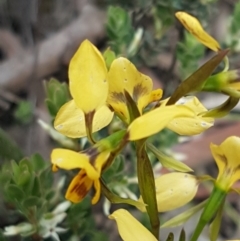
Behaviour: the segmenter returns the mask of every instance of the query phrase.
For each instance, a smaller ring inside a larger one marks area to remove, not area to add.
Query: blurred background
[[[73,54],[84,39],[88,39],[92,42],[103,52],[109,47],[119,56],[124,56],[128,58],[144,73],[150,76],[153,80],[155,88],[164,88],[164,97],[168,97],[179,84],[202,64],[214,54],[199,43],[188,33],[184,29],[174,16],[176,11],[185,11],[197,17],[208,32],[218,40],[223,48],[230,48],[230,69],[240,69],[240,2],[236,0],[136,0],[129,1],[123,0],[0,0],[0,162],[13,159],[17,160],[25,156],[30,156],[35,153],[40,153],[43,158],[48,161],[52,149],[58,146],[44,126],[39,123],[39,119],[51,125],[55,115],[49,112],[49,104],[46,100],[47,96],[47,84],[51,78],[55,78],[61,83],[68,83],[68,64]],[[181,154],[182,159],[199,174],[204,173],[216,175],[217,171],[209,149],[210,141],[218,145],[229,135],[240,135],[239,113],[240,109],[238,105],[229,116],[216,122],[212,128],[201,135],[186,139],[173,137],[169,135],[160,137],[163,139],[167,138],[167,146],[176,152]],[[235,215],[240,209],[240,204],[235,193],[229,197],[229,211],[223,219],[221,234],[223,239],[230,239],[240,237],[239,222]],[[109,240],[118,240],[113,221],[102,221],[101,205],[94,207],[96,227],[109,233]],[[199,97],[207,107],[211,108],[225,101],[227,97],[217,94],[200,93]],[[0,210],[0,227],[17,223],[18,219],[10,220],[4,216],[8,213],[3,205]],[[200,188],[196,201],[203,200],[208,194],[207,188]],[[95,240],[90,238],[80,240]]]

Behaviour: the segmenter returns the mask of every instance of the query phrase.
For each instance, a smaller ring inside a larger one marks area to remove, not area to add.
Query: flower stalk
[[[200,219],[194,232],[192,237],[191,237],[190,241],[197,241],[203,229],[206,225],[212,218],[225,200],[227,193],[225,190],[223,190],[216,185],[215,186],[208,200],[200,217]]]
[[[159,228],[160,226],[160,222],[158,214],[158,210],[156,197],[156,193],[155,182],[152,168],[151,163],[147,154],[145,147],[145,139],[143,139],[136,142],[137,162],[137,170],[139,186],[140,191],[143,200],[146,205],[146,209],[149,216],[153,234],[158,240],[160,232]]]

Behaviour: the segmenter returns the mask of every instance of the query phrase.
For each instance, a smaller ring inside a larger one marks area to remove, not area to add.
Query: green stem
[[[226,195],[227,195],[226,191],[225,191],[221,189],[217,186],[215,186],[207,202],[201,215],[200,219],[194,232],[192,237],[191,237],[190,241],[197,241],[203,229],[206,225],[212,218],[225,200]]]
[[[95,112],[96,111],[91,111],[93,112],[90,112],[86,114],[85,115],[85,120],[86,132],[89,142],[94,145],[96,142],[93,137],[92,134],[92,128],[93,120]]]
[[[224,62],[225,66],[223,70],[223,72],[224,72],[228,71],[229,67],[229,60],[227,56],[224,57]]]
[[[145,147],[145,138],[144,140],[140,140],[136,142],[137,156],[137,170],[139,186],[140,191],[143,200],[146,205],[146,209],[149,216],[153,234],[158,240],[159,238],[159,231],[160,223],[158,213],[157,202],[156,197],[155,182],[151,163],[146,152]]]
[[[128,204],[137,207],[139,209],[140,209],[144,208],[144,204],[138,201],[133,200],[129,198],[123,198],[110,191],[106,184],[105,183],[103,179],[103,178],[100,179],[101,187],[101,191],[104,195],[111,203],[118,204]]]

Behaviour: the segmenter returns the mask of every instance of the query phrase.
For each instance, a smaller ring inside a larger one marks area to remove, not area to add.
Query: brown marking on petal
[[[76,183],[73,187],[69,192],[72,194],[72,193],[76,193],[79,197],[84,198],[88,192],[90,188],[88,188],[85,184],[84,180],[81,181],[83,182]],[[81,174],[81,179],[84,179],[86,177],[86,173],[85,172]]]
[[[85,185],[84,184],[84,183],[80,184],[76,184],[70,191],[71,195],[72,193],[76,193],[79,197],[84,198],[88,192],[88,191]]]
[[[52,165],[52,170],[53,172],[57,172],[59,168],[57,168],[59,167],[55,164]]]
[[[227,165],[227,157],[226,159],[225,155],[219,155],[219,159],[225,164],[226,167]]]
[[[136,103],[137,102],[140,96],[144,96],[144,95],[148,94],[148,92],[147,88],[143,86],[140,84],[139,84],[135,86],[133,92],[133,99]]]
[[[85,114],[85,121],[86,127],[90,129],[91,130],[92,129],[92,125],[95,112],[95,110],[92,111]]]
[[[234,172],[240,171],[240,165],[238,165],[238,166],[234,168]]]
[[[126,100],[124,94],[121,92],[112,92],[111,95],[112,102],[113,101],[117,102],[115,103],[121,102],[122,103],[126,103]]]
[[[87,154],[89,157],[90,160],[91,158],[98,155],[99,153],[98,149],[96,148],[98,147],[93,146],[81,152]]]
[[[107,104],[107,105],[111,112],[114,112],[114,108],[109,104]]]

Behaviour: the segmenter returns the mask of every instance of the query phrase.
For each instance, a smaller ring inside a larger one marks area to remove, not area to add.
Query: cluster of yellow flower
[[[197,191],[199,181],[197,177],[189,174],[175,172],[161,176],[149,187],[142,182],[154,177],[140,162],[148,162],[148,158],[144,155],[146,138],[159,132],[164,128],[168,128],[181,135],[196,135],[210,128],[214,122],[214,116],[222,116],[235,106],[239,99],[240,84],[235,81],[239,79],[238,71],[227,71],[227,66],[224,71],[216,75],[210,76],[211,73],[193,88],[186,90],[186,82],[190,87],[188,80],[180,86],[170,99],[161,100],[162,94],[162,89],[152,90],[153,86],[152,80],[138,71],[134,65],[127,59],[122,57],[115,58],[108,69],[102,55],[90,41],[84,40],[71,60],[69,68],[69,87],[73,99],[61,107],[56,117],[54,124],[56,130],[65,135],[72,138],[78,138],[87,136],[93,146],[79,153],[74,151],[60,148],[52,150],[51,158],[54,172],[59,168],[68,170],[79,169],[79,173],[74,177],[66,192],[66,198],[75,203],[82,200],[93,186],[96,192],[92,200],[93,205],[99,200],[101,189],[101,172],[105,170],[128,142],[135,141],[139,165],[138,169],[139,186],[143,201],[151,220],[151,216],[154,210],[162,212],[177,208],[192,200]],[[240,156],[240,137],[230,137],[219,146],[212,144],[211,149],[219,169],[219,174],[216,180],[216,186],[225,192],[229,191],[234,183],[240,178],[240,170],[239,166]],[[157,240],[157,231],[153,235],[125,210],[121,209],[114,212],[109,218],[116,219],[121,237],[126,241],[135,240]],[[221,51],[219,43],[204,31],[197,19],[183,12],[179,12],[175,15],[182,23],[198,40],[211,49],[219,53],[217,61],[221,62],[226,55],[228,51]],[[208,111],[195,96],[184,96],[193,90],[203,90],[221,92],[230,96],[228,101],[217,109]],[[126,128],[98,141],[95,140],[93,134],[108,125],[113,118],[114,114],[123,122]],[[148,198],[145,189],[154,188],[153,192],[156,196]],[[152,102],[158,102],[155,106],[145,109]],[[211,63],[217,65],[215,57]],[[204,76],[204,68],[199,72]],[[149,175],[143,177],[145,170]],[[154,202],[148,201],[152,198]]]

